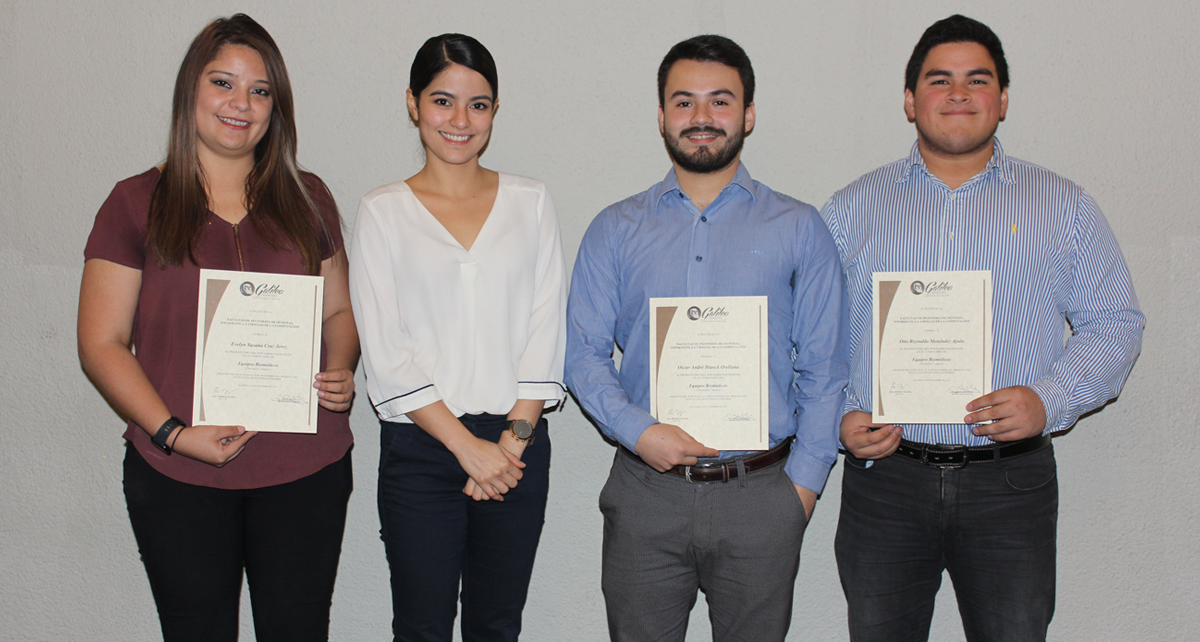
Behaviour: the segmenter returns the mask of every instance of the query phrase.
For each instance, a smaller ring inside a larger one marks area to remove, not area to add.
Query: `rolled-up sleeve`
[[[398,420],[409,412],[443,399],[430,378],[414,361],[416,351],[413,339],[406,329],[397,288],[397,278],[404,278],[396,273],[395,249],[392,242],[393,234],[384,215],[373,208],[368,196],[360,203],[353,235],[353,245],[349,254],[349,276],[352,306],[362,346],[362,356],[370,400],[380,418],[389,421]]]
[[[565,399],[565,389],[562,384],[566,346],[566,331],[565,322],[567,295],[566,273],[557,214],[549,193],[542,189],[538,204],[539,233],[533,304],[530,320],[529,339],[517,365],[518,399],[545,400],[547,408]]]

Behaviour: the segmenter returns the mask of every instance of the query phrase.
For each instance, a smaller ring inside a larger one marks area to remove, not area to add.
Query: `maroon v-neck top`
[[[161,268],[146,244],[150,198],[159,175],[157,168],[118,183],[99,211],[84,251],[85,259],[102,259],[142,271],[142,282],[131,334],[135,355],[150,381],[173,415],[191,424],[200,268],[298,274],[306,273],[299,253],[273,250],[246,220],[235,227],[211,212],[195,250],[197,264],[186,258],[182,265]],[[155,469],[173,479],[189,484],[226,489],[260,488],[303,478],[342,458],[352,444],[348,414],[319,409],[317,434],[258,433],[235,460],[220,469],[177,454],[167,456],[151,443],[148,433],[130,421],[124,436]],[[340,221],[326,189],[315,175],[303,175],[332,236],[333,244],[321,243],[322,259],[328,259],[343,247]],[[326,347],[321,345],[321,370],[325,369]]]

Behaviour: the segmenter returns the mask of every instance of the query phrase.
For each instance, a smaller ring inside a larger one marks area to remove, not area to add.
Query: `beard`
[[[664,135],[664,140],[669,156],[675,164],[688,172],[702,174],[713,173],[727,168],[738,156],[743,147],[744,137],[744,128],[738,128],[731,137],[722,129],[707,126],[687,128],[677,136]],[[680,139],[696,133],[711,133],[725,137],[726,141],[720,148],[714,145],[696,148],[689,152],[682,146]]]

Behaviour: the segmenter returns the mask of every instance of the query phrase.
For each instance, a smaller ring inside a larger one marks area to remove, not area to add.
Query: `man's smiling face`
[[[905,111],[909,120],[915,123],[922,152],[948,157],[972,154],[992,145],[992,137],[1006,112],[1008,99],[1007,90],[1000,86],[994,62],[984,46],[973,42],[953,42],[939,45],[930,50],[924,62],[914,90],[905,90]]]
[[[745,106],[741,79],[735,68],[716,62],[703,62],[684,59],[673,64],[667,77],[664,92],[664,103],[659,112],[660,129],[673,162],[681,169],[695,173],[710,173],[724,169],[737,160],[745,135],[753,128],[754,106]]]

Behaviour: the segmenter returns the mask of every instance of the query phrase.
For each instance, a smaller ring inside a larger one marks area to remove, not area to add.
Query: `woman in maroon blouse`
[[[236,640],[242,572],[249,578],[257,640],[324,640],[351,484],[349,411],[359,347],[348,295],[347,267],[338,211],[321,179],[298,170],[291,88],[281,54],[266,30],[242,14],[210,23],[194,40],[176,77],[168,155],[163,165],[118,183],[98,214],[86,247],[77,337],[83,368],[120,414],[128,419],[124,487],[132,525],[151,585],[166,640]],[[199,268],[324,276],[322,367],[314,382],[320,405],[317,434],[253,433],[240,426],[187,426],[179,418],[191,419]]]

